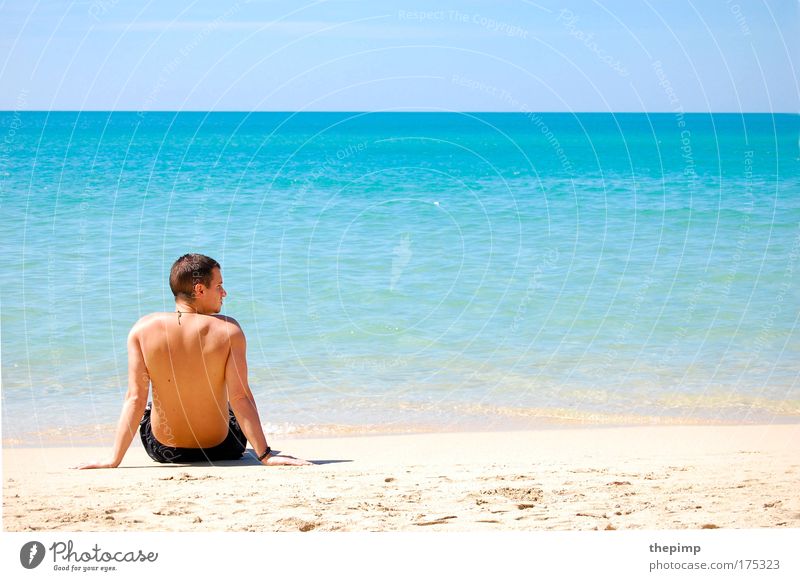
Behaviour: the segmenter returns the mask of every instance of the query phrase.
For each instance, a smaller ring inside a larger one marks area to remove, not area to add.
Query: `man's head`
[[[217,313],[221,310],[222,300],[227,294],[222,285],[222,279],[220,265],[216,260],[201,254],[187,254],[177,259],[171,268],[170,277],[170,287],[175,297],[176,302],[180,301],[189,304],[197,312],[206,314]]]

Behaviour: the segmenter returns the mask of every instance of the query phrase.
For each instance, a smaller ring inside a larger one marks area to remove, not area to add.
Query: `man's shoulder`
[[[175,317],[177,313],[155,312],[142,317],[132,326],[130,334],[135,336],[148,333],[152,329],[163,328],[163,325],[168,321],[170,317]],[[215,314],[209,316],[207,320],[212,326],[229,335],[234,333],[238,334],[243,332],[241,326],[235,318],[225,315]]]
[[[131,329],[131,334],[142,332],[164,320],[169,313],[158,312],[149,314],[143,316],[135,322]]]
[[[155,321],[163,319],[169,315],[175,316],[175,313],[158,312],[154,312],[143,316],[134,324],[134,326],[151,324]]]
[[[219,321],[218,325],[225,327],[230,331],[243,332],[241,326],[235,318],[225,315],[218,314],[210,315],[210,316],[217,321]]]
[[[155,320],[154,314],[149,315],[145,315],[133,324],[128,334],[128,340],[129,344],[132,342],[138,343],[147,333],[147,331]]]

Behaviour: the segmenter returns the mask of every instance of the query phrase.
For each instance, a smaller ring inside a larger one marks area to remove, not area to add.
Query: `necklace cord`
[[[178,319],[178,324],[180,327],[181,323],[180,321],[183,313],[180,309],[177,309]],[[197,314],[196,310],[193,314]],[[188,313],[192,313],[189,311],[185,312]]]

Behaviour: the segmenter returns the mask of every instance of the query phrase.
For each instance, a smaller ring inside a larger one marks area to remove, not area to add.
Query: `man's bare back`
[[[150,456],[158,462],[178,462],[198,455],[210,459],[217,455],[224,459],[240,458],[244,450],[244,439],[250,442],[259,460],[266,465],[306,465],[311,463],[290,456],[274,454],[266,442],[254,398],[247,380],[246,340],[242,329],[234,319],[218,314],[227,293],[223,288],[221,271],[217,262],[203,255],[189,254],[178,259],[171,269],[170,286],[176,298],[176,312],[156,313],[143,317],[133,327],[128,337],[128,389],[119,422],[111,459],[106,461],[86,463],[78,468],[107,468],[119,466],[141,422],[141,436]],[[154,393],[152,410],[146,410],[150,385]]]
[[[192,448],[206,448],[220,444],[227,435],[229,422],[228,399],[225,381],[225,367],[230,351],[231,335],[240,331],[235,322],[224,317],[200,315],[192,313],[181,314],[180,325],[176,313],[155,313],[140,320],[133,328],[134,338],[139,344],[152,387],[152,430],[157,440],[168,446]]]

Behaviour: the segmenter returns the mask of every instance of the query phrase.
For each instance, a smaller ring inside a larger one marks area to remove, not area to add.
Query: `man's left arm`
[[[135,327],[129,335],[127,344],[128,352],[128,388],[118,424],[114,445],[111,458],[106,461],[88,463],[78,466],[79,469],[104,468],[114,468],[119,466],[135,435],[146,406],[149,392],[150,378],[145,363],[138,336]]]

